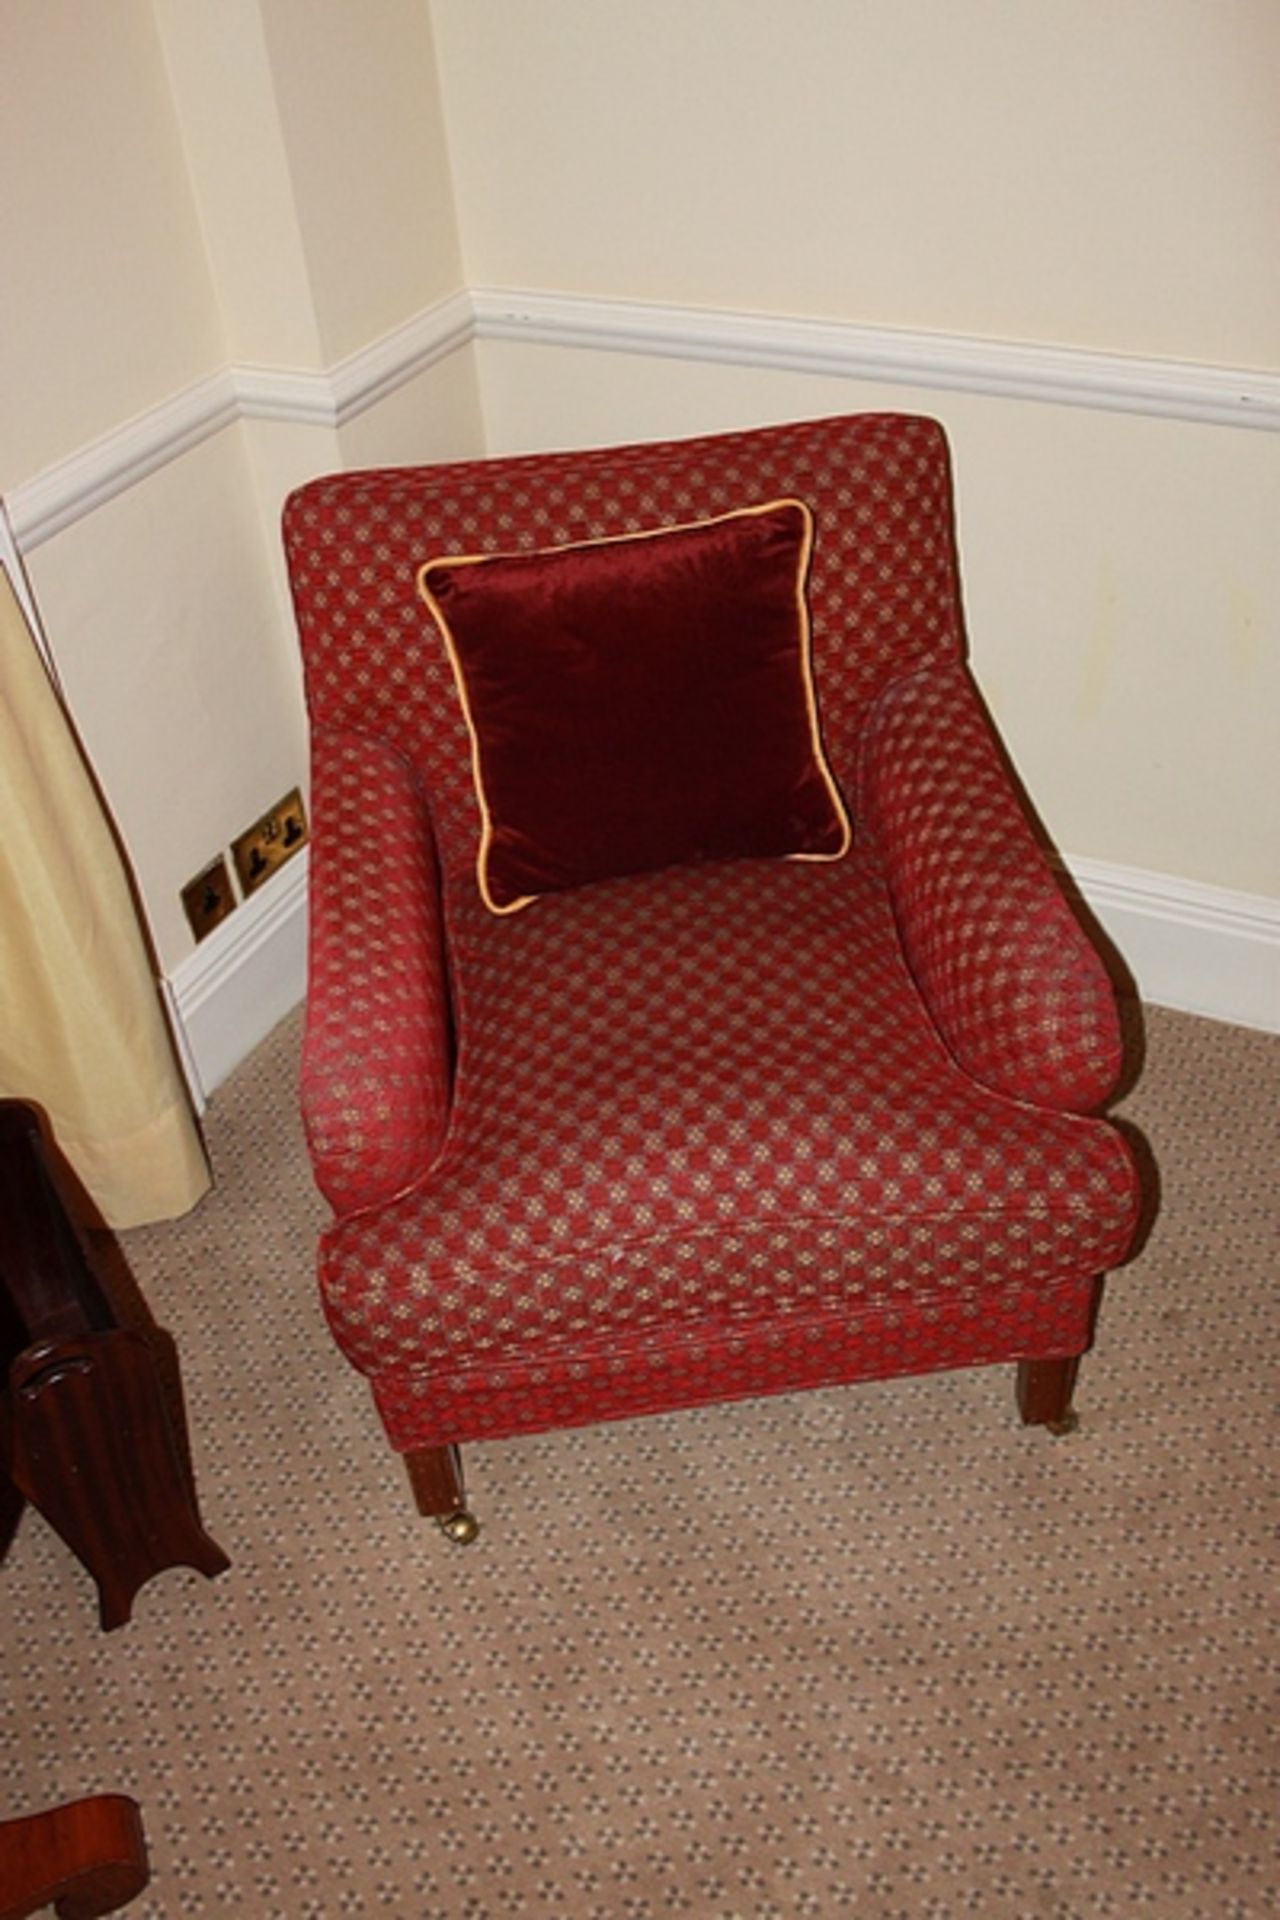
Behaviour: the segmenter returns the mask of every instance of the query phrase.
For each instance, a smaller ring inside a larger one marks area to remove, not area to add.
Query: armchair
[[[1100,1276],[1125,1258],[1136,1229],[1139,1184],[1127,1143],[1101,1113],[1122,1065],[1111,984],[1041,854],[965,665],[944,432],[927,418],[867,414],[658,444],[331,475],[300,488],[285,507],[285,542],[306,675],[313,753],[310,960],[301,1096],[315,1179],[334,1211],[318,1252],[321,1297],[338,1346],[369,1382],[391,1445],[406,1456],[418,1506],[460,1541],[472,1537],[457,1449],[464,1443],[762,1394],[960,1367],[1013,1362],[1023,1421],[1068,1429],[1077,1363],[1091,1343]],[[613,547],[663,528],[732,521],[752,503],[800,501],[813,517],[806,604],[820,740],[853,831],[846,852],[682,859],[559,886],[512,912],[483,897],[484,852],[497,844],[489,744],[443,596],[463,575],[448,558]]]

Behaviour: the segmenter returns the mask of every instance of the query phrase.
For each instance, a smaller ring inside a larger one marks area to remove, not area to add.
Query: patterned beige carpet
[[[220,1093],[208,1120],[219,1189],[190,1220],[125,1236],[133,1272],[180,1346],[205,1519],[234,1562],[216,1583],[175,1569],[143,1588],[129,1627],[100,1635],[91,1582],[37,1515],[27,1514],[4,1569],[4,1812],[109,1787],[141,1800],[155,1871],[138,1916],[590,1916],[605,1920],[743,1916],[1256,1916],[1279,1911],[1274,1492],[1277,1333],[1275,1189],[1280,1042],[1184,1017],[1154,1013],[1145,1075],[1128,1105],[1163,1168],[1164,1209],[1142,1258],[1112,1285],[1079,1396],[1083,1429],[1067,1441],[1018,1428],[1007,1370],[841,1390],[471,1450],[468,1477],[486,1532],[462,1551],[414,1516],[400,1463],[384,1449],[363,1385],[332,1348],[312,1291],[311,1245],[322,1211],[309,1186],[293,1102],[298,1023],[290,1020]]]

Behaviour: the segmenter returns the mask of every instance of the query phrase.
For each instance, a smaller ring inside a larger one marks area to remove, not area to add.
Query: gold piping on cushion
[[[465,670],[447,617],[426,578],[435,566],[472,567],[507,559],[532,559],[649,540],[770,513],[785,505],[797,508],[802,516],[803,536],[796,570],[795,591],[801,677],[813,759],[842,832],[838,848],[828,852],[795,852],[780,856],[788,860],[828,864],[845,856],[852,842],[852,825],[844,799],[830,767],[821,734],[812,664],[811,627],[806,588],[814,538],[814,517],[807,503],[794,495],[780,497],[698,520],[534,548],[509,549],[460,555],[441,554],[423,563],[416,575],[416,586],[442,637],[455,682],[469,738],[472,780],[481,820],[481,830],[475,865],[478,887],[486,908],[500,916],[517,912],[543,895],[531,892],[503,904],[494,899],[488,883],[487,862],[494,835],[493,821],[485,784],[482,749],[468,691]]]

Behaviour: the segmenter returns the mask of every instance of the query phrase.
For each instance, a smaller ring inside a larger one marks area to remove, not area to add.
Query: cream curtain
[[[0,567],[0,1095],[30,1099],[44,1108],[58,1144],[109,1226],[121,1228],[183,1214],[207,1191],[210,1177],[183,1083],[176,1066],[134,905],[116,845],[67,720],[38,653],[7,571]]]

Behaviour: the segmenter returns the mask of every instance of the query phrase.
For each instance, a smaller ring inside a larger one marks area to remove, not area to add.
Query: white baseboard
[[[1280,1033],[1280,900],[1095,861],[1068,857],[1066,863],[1086,902],[1128,965],[1142,998],[1151,1003],[1239,1025]]]
[[[164,988],[174,1034],[196,1105],[201,1112],[216,1089],[305,995],[308,850],[304,847],[279,873],[216,928],[168,977]]]
[[[1088,906],[1124,958],[1145,1001],[1235,1024],[1280,1032],[1280,901],[1085,859],[1066,862]],[[201,1108],[225,1078],[305,996],[307,862],[305,851],[211,934],[165,983],[168,1000],[192,1089]]]

